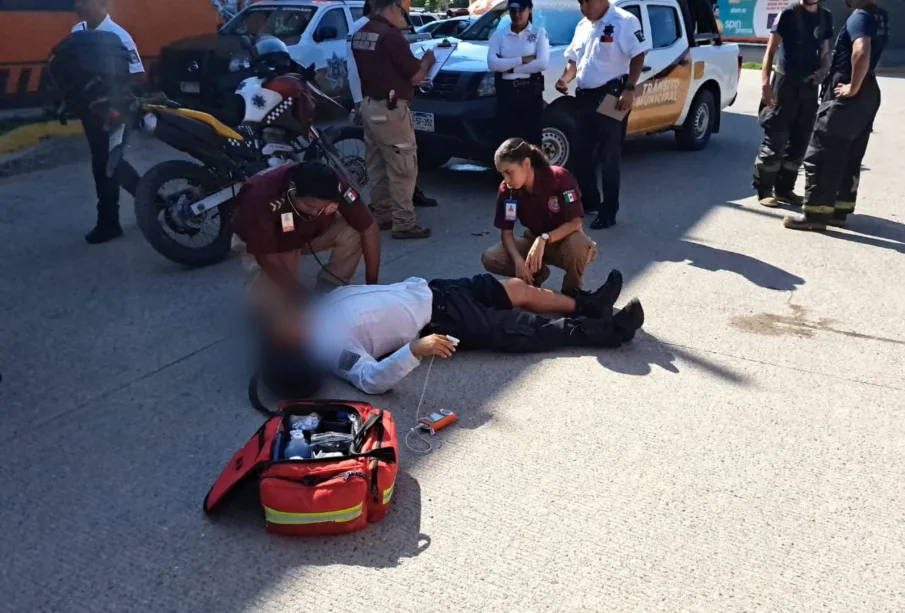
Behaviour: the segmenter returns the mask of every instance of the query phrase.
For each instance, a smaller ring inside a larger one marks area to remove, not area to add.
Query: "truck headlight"
[[[495,85],[495,74],[490,72],[484,74],[478,86],[476,93],[478,97],[494,96],[496,94]]]
[[[250,59],[247,57],[241,56],[231,58],[228,68],[229,72],[238,72],[250,68]]]

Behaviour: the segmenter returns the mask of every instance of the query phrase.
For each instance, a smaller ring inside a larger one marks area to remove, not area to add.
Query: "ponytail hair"
[[[496,151],[494,157],[494,161],[496,165],[503,163],[522,163],[525,159],[529,159],[532,167],[536,170],[549,168],[550,164],[540,148],[535,145],[531,144],[520,138],[510,138],[503,142]]]

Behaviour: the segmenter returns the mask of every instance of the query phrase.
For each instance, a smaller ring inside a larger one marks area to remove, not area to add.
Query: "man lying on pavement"
[[[614,269],[604,285],[594,292],[580,292],[574,298],[531,286],[519,279],[498,280],[489,274],[455,280],[411,278],[391,285],[347,286],[336,289],[309,306],[300,329],[292,331],[300,350],[321,368],[310,368],[312,378],[323,369],[343,378],[365,393],[378,394],[388,391],[419,365],[422,359],[431,356],[450,357],[456,349],[525,353],[551,351],[566,347],[590,347],[615,348],[631,340],[645,320],[640,301],[634,299],[614,315],[613,307],[622,289],[622,274]],[[568,314],[556,319],[541,314]],[[448,339],[447,335],[459,339],[458,347]]]

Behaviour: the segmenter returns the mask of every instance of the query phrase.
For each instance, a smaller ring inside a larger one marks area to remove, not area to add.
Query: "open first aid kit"
[[[397,473],[398,442],[395,423],[391,414],[366,403],[334,400],[284,402],[275,413],[232,458],[205,498],[204,508],[207,513],[213,512],[239,483],[256,476],[267,531],[285,535],[331,535],[358,531],[383,518],[389,510]]]

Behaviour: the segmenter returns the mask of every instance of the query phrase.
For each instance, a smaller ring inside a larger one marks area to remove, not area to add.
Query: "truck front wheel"
[[[577,144],[578,132],[575,120],[565,112],[554,112],[544,117],[544,127],[542,131],[542,149],[548,161],[552,165],[571,168],[573,160],[573,153]]]
[[[680,149],[692,151],[702,150],[707,144],[716,124],[718,111],[714,99],[713,93],[707,89],[702,89],[696,94],[684,123],[675,133],[677,143]]]

